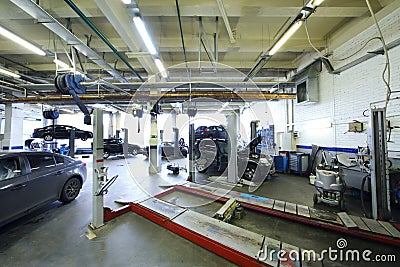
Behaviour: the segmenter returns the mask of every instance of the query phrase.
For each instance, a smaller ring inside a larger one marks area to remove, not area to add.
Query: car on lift
[[[34,129],[34,131],[32,135],[32,138],[42,138],[46,141],[51,141],[54,139],[69,139],[71,134],[71,130],[74,129],[75,131],[75,139],[82,139],[80,140],[85,141],[89,138],[93,138],[93,133],[89,131],[81,130],[75,127],[67,125],[50,125],[48,126]]]
[[[225,171],[228,165],[229,159],[228,155],[229,145],[228,140],[224,139],[214,139],[206,138],[196,141],[194,150],[195,156],[195,165],[198,172],[203,173],[207,172],[209,170],[213,170],[219,173],[221,173]],[[274,166],[272,157],[268,155],[264,155],[257,151],[256,150],[257,145],[262,141],[262,137],[258,136],[252,140],[249,144],[242,149],[238,150],[237,155],[238,173],[241,177],[243,179],[250,181],[254,178],[262,179],[274,173]]]
[[[68,203],[74,200],[78,195],[87,176],[86,164],[79,160],[71,159],[73,158],[50,152],[22,151],[20,152],[0,152],[0,204],[0,226],[4,225],[33,211],[42,206],[53,202],[57,200],[64,203]]]
[[[109,139],[104,139],[104,158],[106,159],[108,158],[112,155],[120,155],[124,154],[124,143],[122,139],[120,138],[111,138]],[[128,154],[130,154],[134,156],[142,152],[142,151],[141,147],[135,144],[128,144]]]
[[[210,138],[215,138],[226,139],[227,137],[227,133],[225,129],[222,125],[219,125],[215,126],[200,126],[196,128],[195,133],[195,139]]]

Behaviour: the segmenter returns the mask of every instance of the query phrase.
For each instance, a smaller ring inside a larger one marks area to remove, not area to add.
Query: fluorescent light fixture
[[[275,54],[286,42],[300,27],[303,23],[303,22],[304,21],[300,20],[291,25],[290,27],[283,35],[274,46],[270,49],[269,54],[271,56]]]
[[[70,66],[64,62],[58,59],[54,59],[53,62],[57,65],[63,69],[70,69]]]
[[[315,0],[312,2],[313,6],[318,6],[325,0]]]
[[[23,39],[11,32],[4,28],[0,26],[0,34],[7,38],[24,47],[39,55],[44,56],[47,54],[41,49]]]
[[[163,78],[167,78],[168,77],[166,71],[165,66],[164,68],[163,64],[160,59],[154,59],[156,65],[160,73]]]
[[[133,19],[135,25],[145,44],[149,53],[153,55],[156,55],[157,53],[156,49],[150,37],[143,21],[141,18],[142,17],[135,16]]]
[[[130,4],[131,4],[131,0],[122,0],[123,3],[127,5]]]
[[[21,76],[7,69],[0,67],[0,74],[7,75],[5,76],[10,76],[14,78],[18,78],[17,79],[21,77]]]

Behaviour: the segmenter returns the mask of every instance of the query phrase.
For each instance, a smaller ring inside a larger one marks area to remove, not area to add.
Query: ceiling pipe
[[[235,81],[217,81],[213,82],[197,81],[191,81],[190,83],[186,81],[176,81],[172,82],[151,82],[141,83],[137,82],[129,83],[112,83],[119,88],[127,90],[129,93],[133,93],[137,90],[164,89],[185,89],[189,87],[189,83],[192,89],[196,89],[201,90],[201,89],[214,90],[219,90],[229,88],[234,88],[235,91],[240,92],[250,92],[268,90],[274,86],[277,82],[256,82],[252,83]],[[54,84],[25,84],[24,87],[30,90],[48,92],[54,92],[55,90]],[[285,87],[288,88],[294,88],[294,82],[280,82],[281,88]],[[87,87],[93,86],[98,83],[96,82],[84,82],[81,84]],[[97,93],[97,86],[96,91]]]
[[[229,20],[226,13],[223,2],[222,0],[216,0],[218,5],[218,7],[227,30],[230,40],[230,41],[232,44],[236,42],[235,38],[234,37],[233,32],[230,25]]]
[[[40,23],[49,29],[64,40],[70,45],[74,47],[89,59],[95,63],[106,71],[111,75],[121,82],[127,82],[127,80],[116,70],[109,65],[104,59],[72,33],[67,29],[58,21],[47,12],[40,6],[34,2],[30,0],[9,0],[34,18]]]
[[[246,101],[264,101],[267,99],[295,99],[297,94],[287,93],[272,94],[267,92],[243,92],[237,93],[230,91],[209,91],[195,92],[181,91],[152,94],[148,91],[139,91],[131,95],[111,93],[103,94],[88,94],[82,95],[79,97],[87,103],[98,103],[102,101],[115,101],[114,104],[120,103],[118,101],[126,102],[127,104],[131,103],[133,96],[136,101],[145,103],[148,101],[155,100],[167,103],[175,103],[181,101],[186,101],[192,98],[208,98],[217,99],[225,101],[237,101],[241,102]],[[74,103],[72,96],[62,95],[55,95],[53,96],[35,97],[13,98],[6,98],[0,99],[0,103],[4,104],[8,102],[15,103],[42,103],[59,102],[64,104],[69,103]]]
[[[118,51],[110,42],[98,29],[80,9],[70,0],[64,0],[84,21],[96,34],[97,36],[101,38],[106,45],[112,50],[117,57],[121,59],[130,70],[130,71],[138,77],[140,81],[144,82],[144,80],[139,74],[130,64]]]

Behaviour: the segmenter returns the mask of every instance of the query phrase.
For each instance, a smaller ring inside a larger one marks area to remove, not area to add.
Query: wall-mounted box
[[[350,122],[348,125],[348,132],[363,132],[365,130],[364,123],[360,122]]]
[[[322,67],[320,62],[316,62],[307,68],[300,77],[296,80],[296,88],[297,104],[302,104],[313,103],[318,102],[319,92],[318,94],[319,88],[319,84],[318,77]]]

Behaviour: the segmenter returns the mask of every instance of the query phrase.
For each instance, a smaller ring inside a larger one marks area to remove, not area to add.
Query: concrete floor
[[[91,158],[83,160],[88,163],[89,176],[79,197],[68,205],[55,202],[19,220],[0,228],[0,266],[234,266],[234,264],[190,242],[131,212],[114,219],[103,227],[94,232],[98,236],[90,241],[86,236],[88,230],[87,226],[91,221],[91,189],[92,185]],[[359,262],[326,262],[325,266],[398,266],[400,255],[399,248],[341,235],[246,210],[243,220],[232,220],[232,224],[306,249],[314,249],[318,252],[329,247],[336,248],[336,240],[342,236],[347,240],[349,248],[362,250],[368,248],[375,254],[396,254],[397,263],[387,263],[383,264]],[[166,170],[166,161],[162,168],[162,173],[150,177],[147,172],[148,161],[143,155],[126,159],[114,157],[106,161],[106,166],[110,166],[109,175],[120,174],[118,179],[105,197],[105,205],[114,209],[120,207],[114,200],[130,201],[141,198],[147,194],[155,194],[164,190],[169,185],[184,182],[188,174],[181,172],[177,177]],[[263,184],[255,194],[306,205],[313,206],[312,199],[314,188],[308,184],[307,178],[303,177],[279,174]],[[165,200],[187,205],[197,212],[211,215],[220,207],[220,203],[211,203],[203,199],[182,193],[174,193],[165,197]],[[359,199],[348,194],[346,198],[348,213],[362,216]],[[236,191],[248,192],[246,187],[235,187]],[[336,209],[323,205],[317,205],[321,209]],[[178,160],[182,167],[186,160]],[[204,181],[205,176],[201,175],[199,180]],[[393,214],[399,215],[398,208]]]

